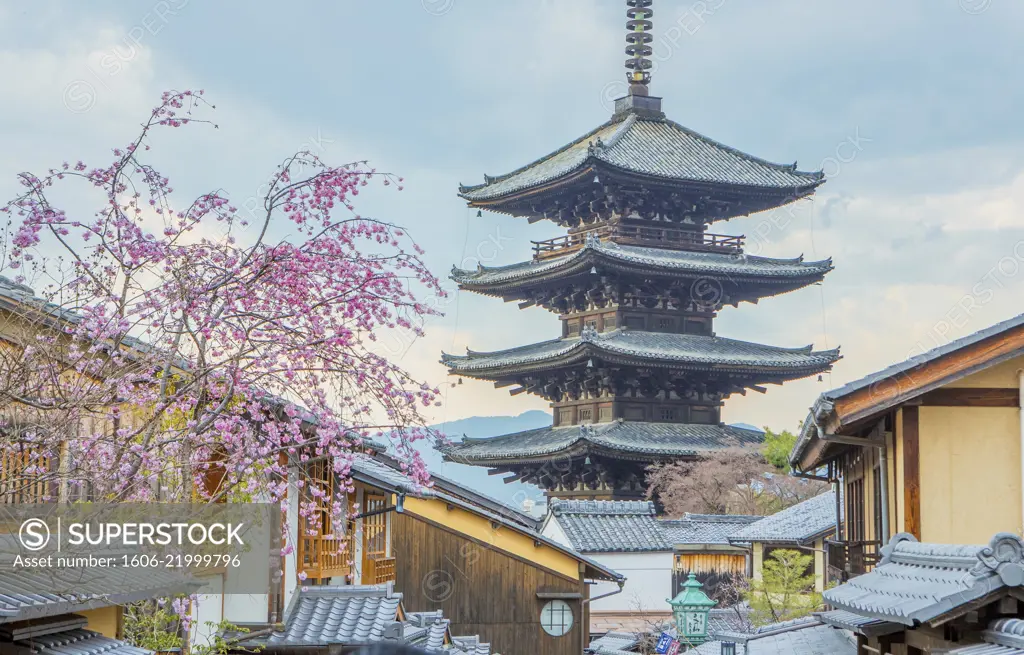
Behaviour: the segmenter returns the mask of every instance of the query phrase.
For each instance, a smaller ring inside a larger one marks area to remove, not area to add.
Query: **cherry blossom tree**
[[[411,443],[426,435],[422,410],[439,402],[439,390],[411,375],[374,348],[379,333],[394,328],[420,335],[424,318],[434,312],[423,298],[444,294],[411,238],[397,226],[357,214],[354,201],[371,183],[402,190],[402,178],[376,171],[362,162],[331,166],[307,150],[290,155],[272,174],[256,220],[242,217],[225,192],[217,189],[183,201],[150,161],[155,134],[161,130],[215,128],[203,91],[166,92],[130,144],[113,150],[113,161],[97,167],[67,162],[42,174],[21,173],[22,192],[0,209],[9,217],[2,255],[6,278],[0,286],[3,344],[0,348],[0,448],[6,472],[0,491],[16,499],[34,490],[51,500],[166,501],[278,500],[285,494],[288,462],[327,457],[343,489],[354,453],[366,439],[390,439],[411,476],[425,483],[426,471]],[[307,488],[308,512],[333,490]]]

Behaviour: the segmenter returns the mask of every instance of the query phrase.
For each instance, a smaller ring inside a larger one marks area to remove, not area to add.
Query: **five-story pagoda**
[[[778,207],[813,194],[824,175],[764,161],[713,141],[665,118],[660,98],[649,96],[652,0],[628,0],[628,94],[617,100],[611,120],[566,146],[514,172],[459,190],[471,206],[537,221],[550,220],[568,229],[565,236],[535,243],[533,260],[504,267],[452,271],[459,288],[518,302],[520,308],[540,306],[560,316],[561,338],[502,351],[441,356],[450,373],[494,382],[496,387],[511,387],[511,394],[534,393],[550,401],[554,416],[552,427],[484,439],[467,439],[445,448],[446,459],[512,473],[506,479],[537,484],[555,498],[636,499],[645,496],[645,468],[654,463],[695,457],[705,450],[758,445],[762,433],[723,425],[719,412],[726,397],[826,371],[839,357],[838,350],[787,349],[718,337],[713,321],[720,308],[786,292],[822,281],[832,261],[778,260],[744,254],[742,237],[709,233],[711,223]]]

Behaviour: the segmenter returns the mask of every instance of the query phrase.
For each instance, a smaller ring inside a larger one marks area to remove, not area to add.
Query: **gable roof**
[[[599,163],[622,171],[667,180],[791,191],[796,195],[812,190],[824,181],[823,172],[799,172],[794,165],[775,164],[726,146],[669,120],[658,118],[645,118],[631,112],[623,120],[613,119],[562,148],[506,175],[495,177],[485,176],[485,184],[460,187],[460,195],[472,203],[506,197],[521,191],[540,186],[586,169],[588,164]]]
[[[880,562],[872,571],[824,592],[825,599],[831,606],[866,617],[912,626],[942,618],[975,601],[988,597],[996,598],[1002,593],[1024,585],[1024,540],[1015,534],[1002,533],[995,535],[988,546],[951,545],[920,543],[911,535],[902,533],[895,536],[883,550]]]
[[[836,498],[834,492],[829,491],[797,504],[762,519],[738,530],[729,536],[728,541],[733,544],[748,542],[803,545],[813,541],[834,531],[836,522],[835,509]]]
[[[356,455],[353,460],[352,469],[354,475],[359,474],[357,479],[399,495],[398,511],[402,512],[402,496],[406,495],[424,499],[437,499],[522,534],[527,535],[537,543],[541,543],[587,565],[587,574],[602,579],[620,581],[625,579],[621,574],[594,560],[539,533],[537,522],[523,520],[519,517],[509,517],[506,512],[493,511],[456,495],[439,486],[426,487],[417,484],[408,476],[396,468],[397,464],[364,455]],[[446,485],[459,486],[454,481],[448,480]],[[499,542],[494,542],[493,547],[500,549]]]
[[[1024,655],[1024,621],[1016,618],[1004,618],[992,622],[986,630],[982,632],[981,637],[984,643],[967,646],[948,651],[948,655]]]
[[[837,423],[847,425],[885,411],[928,392],[1005,361],[1024,354],[1024,313],[928,351],[920,355],[892,365],[820,395],[816,400],[803,424],[801,433],[790,455],[790,463],[797,466],[813,441],[820,439],[824,424]],[[1013,336],[1012,342],[988,347],[976,357],[950,369],[936,370],[935,364],[955,354],[982,347],[990,340],[995,343],[1000,337]],[[849,411],[843,410],[842,405],[867,394],[868,398]],[[810,467],[821,464],[815,461]]]
[[[586,553],[607,552],[663,552],[672,550],[672,546],[657,519],[654,503],[647,501],[570,501],[554,500],[549,505],[551,514],[557,521],[574,549]]]

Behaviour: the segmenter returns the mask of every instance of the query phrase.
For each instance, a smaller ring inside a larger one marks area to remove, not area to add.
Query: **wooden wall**
[[[578,655],[582,650],[582,637],[589,639],[587,627],[589,616],[583,611],[581,599],[566,599],[573,611],[573,628],[563,637],[551,637],[540,627],[540,611],[547,601],[537,598],[537,592],[556,592],[587,595],[587,588],[581,582],[556,574],[427,520],[406,514],[394,514],[393,519],[393,552],[397,562],[395,590],[402,593],[407,611],[434,611],[441,609],[450,621],[453,636],[475,635],[492,644],[492,651],[505,654]]]

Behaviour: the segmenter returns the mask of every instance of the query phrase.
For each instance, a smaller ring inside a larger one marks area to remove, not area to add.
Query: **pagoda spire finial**
[[[630,95],[648,95],[648,86],[651,80],[650,70],[653,62],[648,58],[654,53],[650,44],[654,39],[650,32],[653,28],[652,18],[653,14],[652,5],[654,0],[627,0],[627,31],[625,53],[630,57],[625,63]]]

